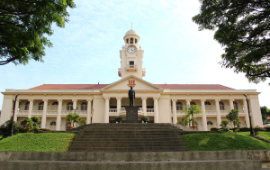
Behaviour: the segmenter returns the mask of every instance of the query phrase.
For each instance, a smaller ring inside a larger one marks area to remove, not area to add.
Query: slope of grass
[[[56,151],[63,152],[68,150],[76,134],[72,133],[38,133],[40,134],[34,133],[22,133],[6,138],[0,141],[0,151]]]
[[[194,134],[189,134],[181,135],[189,151],[212,151],[233,150],[269,150],[270,148],[270,144],[259,140],[249,136],[245,134],[237,133],[196,133]]]
[[[270,140],[270,132],[266,131],[259,131],[257,135],[258,136],[267,140]],[[250,132],[239,132],[237,133],[245,136],[249,136],[250,134]]]

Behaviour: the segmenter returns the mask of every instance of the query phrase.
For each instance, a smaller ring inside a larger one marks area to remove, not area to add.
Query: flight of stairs
[[[170,124],[138,124],[128,123],[124,124],[120,123],[121,124],[94,124],[86,126],[82,129],[80,129],[77,135],[70,148],[70,151],[84,151],[107,152],[146,152],[174,151],[187,151],[186,147],[183,142],[180,133],[182,130]]]

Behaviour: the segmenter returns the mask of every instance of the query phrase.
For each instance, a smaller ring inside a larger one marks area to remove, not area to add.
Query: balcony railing
[[[117,108],[110,108],[109,111],[111,113],[116,113],[117,112]]]
[[[58,112],[57,110],[47,110],[46,114],[52,115],[56,115]]]
[[[137,71],[137,66],[135,65],[127,65],[126,68],[127,71]]]
[[[147,112],[154,112],[154,109],[150,108],[147,108]]]
[[[20,110],[19,109],[18,114],[28,114],[29,112],[29,110]],[[12,113],[13,113],[13,112],[12,111]]]
[[[33,109],[32,114],[36,115],[34,114],[39,115],[43,114],[43,110],[34,110]]]
[[[205,113],[208,114],[217,114],[216,110],[205,110]]]

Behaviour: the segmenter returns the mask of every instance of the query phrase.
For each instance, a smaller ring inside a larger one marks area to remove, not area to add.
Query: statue
[[[134,106],[135,92],[132,87],[131,85],[129,92],[128,93],[129,100],[130,102],[130,106]]]

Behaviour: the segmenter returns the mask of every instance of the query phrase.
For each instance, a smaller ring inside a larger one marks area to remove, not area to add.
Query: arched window
[[[129,39],[127,37],[126,41],[127,45],[129,43]]]
[[[51,126],[55,126],[56,124],[55,120],[54,122],[53,120],[50,124]]]
[[[58,102],[53,102],[52,105],[58,105]]]
[[[130,38],[130,44],[133,44],[133,38]]]
[[[43,110],[44,102],[40,102],[38,108],[38,110]]]
[[[210,120],[209,122],[208,120],[207,125],[213,125],[213,124]]]
[[[24,110],[29,110],[29,101],[25,103],[25,107]]]
[[[73,103],[72,102],[68,102],[67,105],[67,110],[73,110]]]
[[[136,45],[138,41],[135,37],[135,43]]]
[[[220,110],[225,110],[225,106],[223,102],[219,102],[220,108]]]
[[[196,103],[195,102],[191,102],[190,105],[196,105]]]
[[[87,103],[86,102],[82,102],[81,105],[81,110],[87,110]]]
[[[234,101],[233,103],[235,111],[236,110],[238,110],[238,103]]]
[[[211,103],[207,101],[206,100],[205,105],[211,105]]]
[[[177,102],[176,105],[176,110],[183,110],[183,104],[181,102]]]

